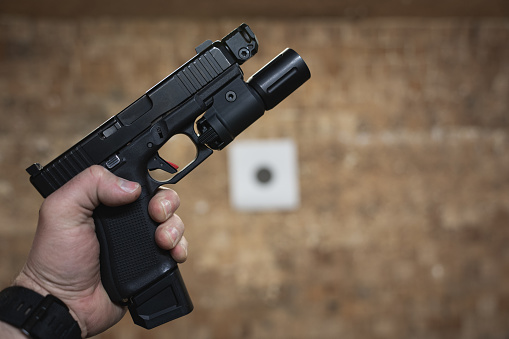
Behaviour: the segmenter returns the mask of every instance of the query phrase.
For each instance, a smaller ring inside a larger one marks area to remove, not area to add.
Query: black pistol
[[[145,328],[152,328],[187,314],[193,310],[193,305],[176,263],[167,252],[157,246],[154,238],[157,225],[148,215],[148,203],[160,185],[176,183],[201,163],[216,150],[221,150],[246,128],[288,96],[310,78],[310,71],[301,57],[291,49],[285,50],[245,82],[240,66],[258,52],[258,40],[248,25],[243,24],[219,41],[206,41],[197,47],[195,56],[119,113],[105,122],[71,148],[43,167],[37,163],[27,168],[31,182],[43,197],[47,197],[83,170],[95,164],[101,165],[116,175],[141,184],[143,193],[135,203],[119,207],[100,206],[94,213],[96,232],[100,245],[100,258],[102,282],[112,301],[127,306],[135,323]],[[196,146],[196,158],[181,169],[160,157],[158,150],[173,136],[184,133]],[[158,181],[149,174],[154,170],[164,170],[172,175],[168,181]]]

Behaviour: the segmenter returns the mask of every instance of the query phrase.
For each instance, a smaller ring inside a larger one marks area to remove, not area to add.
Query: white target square
[[[298,208],[300,201],[297,152],[297,147],[292,139],[277,139],[275,140],[237,140],[228,146],[228,158],[229,178],[230,200],[233,207],[242,211],[265,211],[292,210]]]

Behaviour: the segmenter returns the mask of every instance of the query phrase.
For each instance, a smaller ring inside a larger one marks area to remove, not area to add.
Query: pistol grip
[[[155,231],[158,225],[150,217],[148,213],[148,204],[151,197],[143,194],[138,200],[131,204],[117,207],[101,206],[95,210],[94,217],[96,232],[100,245],[100,257],[102,282],[112,301],[129,306],[130,313],[135,323],[146,328],[151,328],[192,312],[193,305],[179,271],[177,264],[171,257],[168,252],[159,248],[155,242]]]

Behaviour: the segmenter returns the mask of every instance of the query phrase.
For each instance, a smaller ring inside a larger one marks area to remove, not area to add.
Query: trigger
[[[148,166],[148,170],[152,171],[157,169],[162,170],[171,174],[173,174],[177,172],[179,167],[175,164],[164,160],[158,153],[149,161]]]

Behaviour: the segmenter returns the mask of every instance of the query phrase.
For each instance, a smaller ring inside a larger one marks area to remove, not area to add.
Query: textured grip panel
[[[94,218],[96,225],[96,231],[101,247],[101,272],[103,284],[113,301],[120,302],[130,298],[136,293],[152,283],[177,266],[176,262],[170,257],[169,253],[160,249],[155,242],[155,230],[158,225],[149,217],[148,208],[149,197],[145,197],[131,204],[118,207],[111,207],[101,206],[95,210]]]

